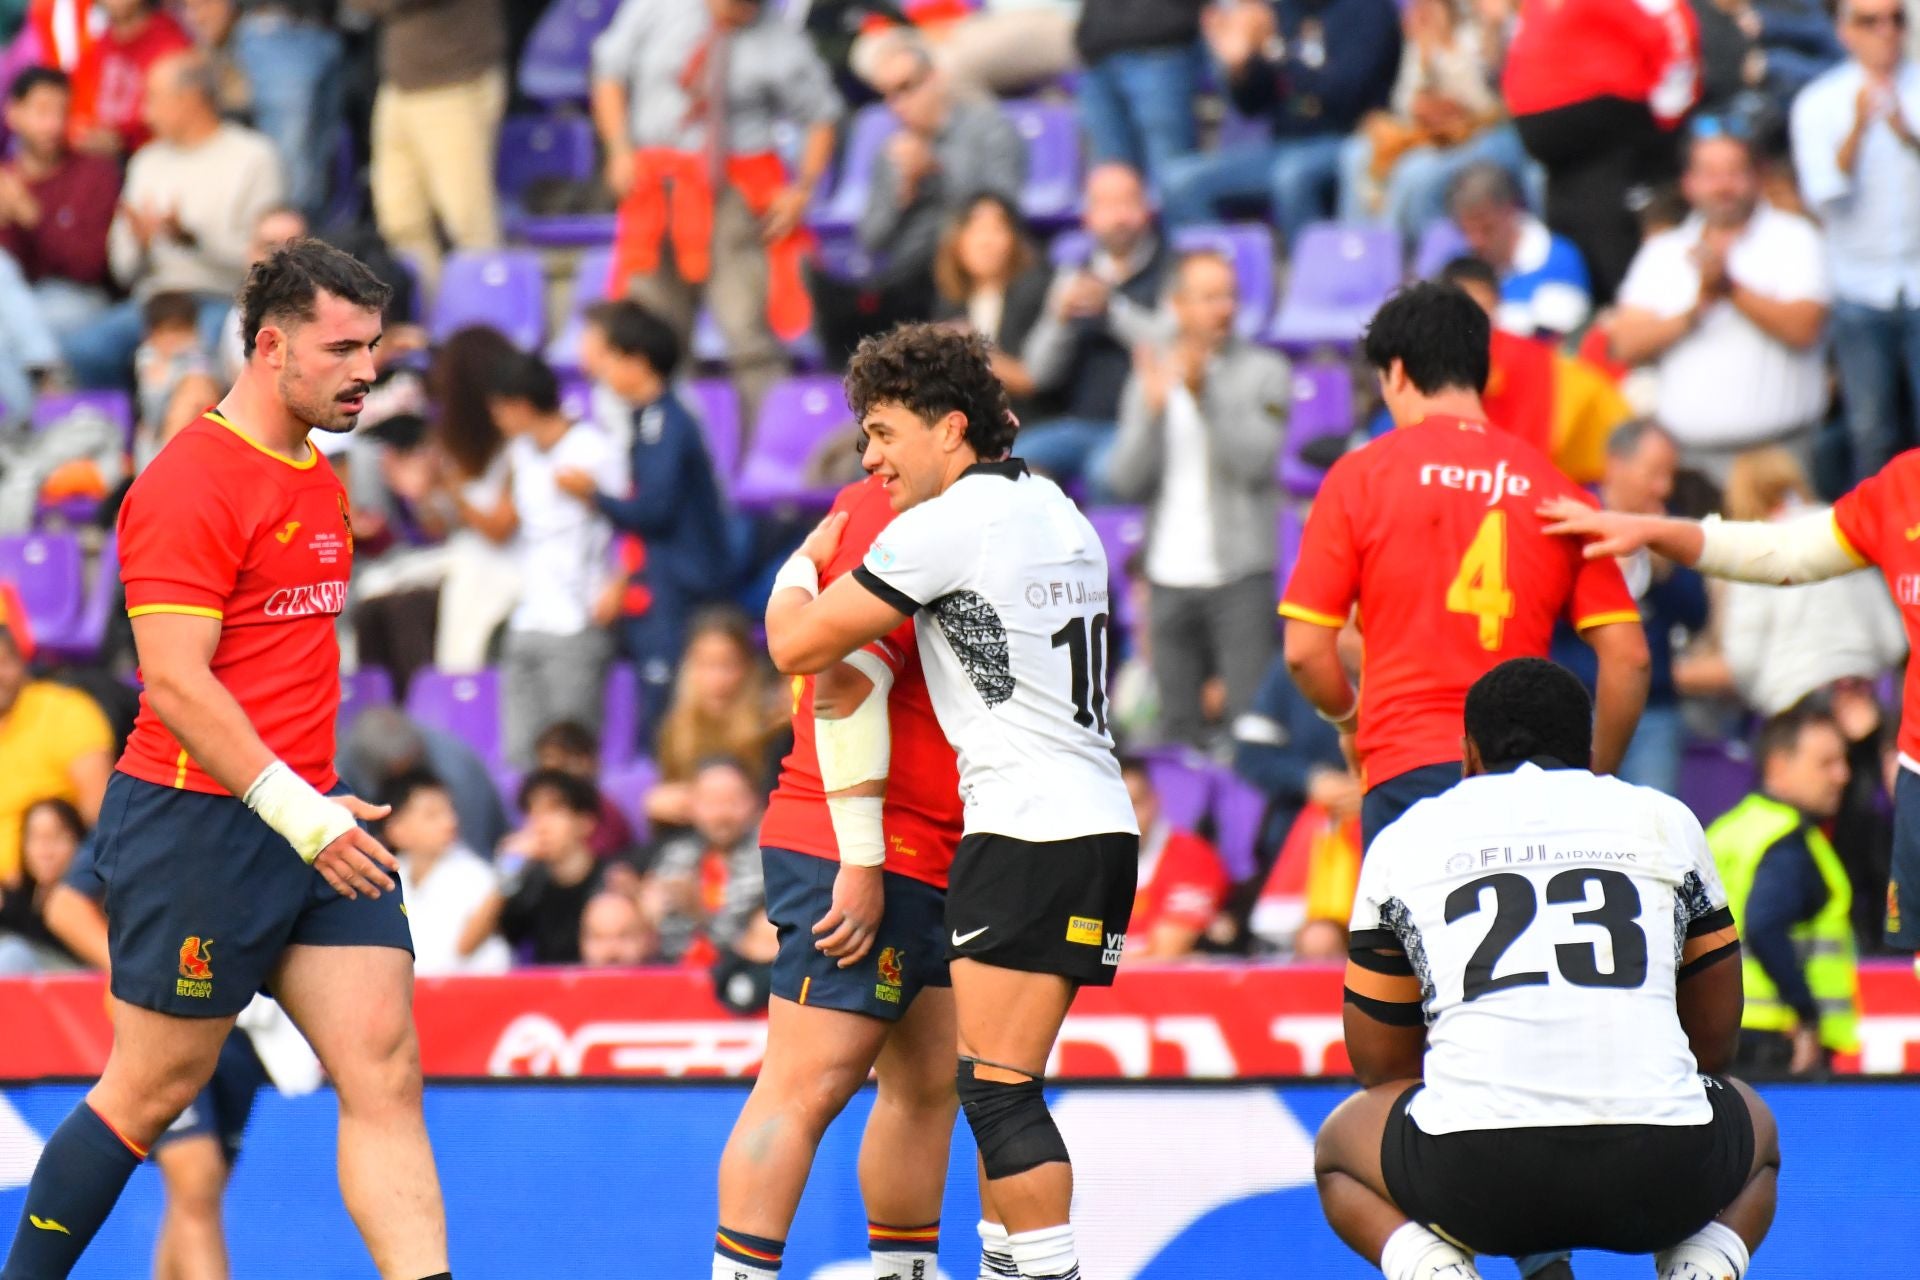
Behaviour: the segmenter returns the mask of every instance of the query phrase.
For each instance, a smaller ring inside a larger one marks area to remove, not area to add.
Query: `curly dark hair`
[[[1464,711],[1464,730],[1488,766],[1508,765],[1542,756],[1554,757],[1570,767],[1590,768],[1594,705],[1585,687],[1571,671],[1546,659],[1526,657],[1507,660],[1480,677],[1468,690]]]
[[[862,340],[849,362],[845,383],[847,402],[857,421],[864,422],[869,411],[877,405],[898,404],[928,423],[951,412],[961,412],[967,421],[965,437],[981,460],[996,460],[1009,453],[1018,427],[1004,387],[991,369],[989,341],[982,336],[931,323],[910,323]]]
[[[314,319],[317,295],[324,291],[366,310],[384,311],[392,292],[367,266],[349,254],[316,239],[306,238],[288,242],[251,267],[237,297],[244,355],[251,358],[260,329],[272,320],[306,322]]]
[[[1425,280],[1400,289],[1380,307],[1367,328],[1363,342],[1364,357],[1371,366],[1384,374],[1396,358],[1401,361],[1408,379],[1422,394],[1433,395],[1450,388],[1484,392],[1490,367],[1490,321],[1486,313],[1456,284]]]

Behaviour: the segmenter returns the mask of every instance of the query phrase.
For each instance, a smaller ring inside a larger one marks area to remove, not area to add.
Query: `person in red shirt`
[[[860,1171],[876,1275],[933,1274],[940,1210],[955,1110],[956,1024],[946,962],[945,889],[964,819],[954,752],[934,715],[910,621],[821,675],[792,679],[794,741],[761,827],[767,913],[779,932],[779,953],[773,965],[766,1055],[721,1161],[714,1275],[776,1268],[818,1143],[826,1129],[877,1065],[878,1093],[863,1142]],[[829,515],[848,519],[839,548],[821,574],[823,584],[856,569],[894,514],[886,487],[871,476],[840,491]]]
[[[1644,548],[1709,576],[1781,586],[1811,583],[1873,567],[1882,573],[1901,615],[1911,648],[1920,646],[1920,449],[1901,454],[1826,510],[1779,522],[1697,521],[1577,508],[1562,501],[1543,504],[1540,514],[1551,521],[1547,532],[1587,540],[1583,553],[1593,560],[1633,554]],[[1909,661],[1905,673],[1895,789],[1894,845],[1884,927],[1888,947],[1920,953],[1920,664]]]
[[[1122,772],[1142,834],[1135,902],[1128,930],[1127,953],[1143,959],[1167,959],[1189,955],[1223,906],[1231,882],[1212,844],[1194,832],[1174,829],[1166,819],[1153,780],[1144,760],[1122,760]]]
[[[96,156],[125,157],[139,149],[152,136],[143,114],[149,71],[165,55],[193,48],[192,38],[180,23],[150,0],[99,0],[108,26],[83,52],[72,76],[75,90],[70,131],[75,148]]]
[[[1397,429],[1342,457],[1329,471],[1305,526],[1298,559],[1279,611],[1288,620],[1284,652],[1295,682],[1324,718],[1336,723],[1367,787],[1362,809],[1363,847],[1415,802],[1450,788],[1461,776],[1461,727],[1466,691],[1480,675],[1510,657],[1547,655],[1556,622],[1565,616],[1599,655],[1594,764],[1603,773],[1616,768],[1635,730],[1648,686],[1648,651],[1637,607],[1617,564],[1583,559],[1575,545],[1548,537],[1534,511],[1546,496],[1591,501],[1525,440],[1488,426],[1480,397],[1489,371],[1490,320],[1468,295],[1450,284],[1413,284],[1383,305],[1369,326],[1364,346]],[[1337,638],[1356,608],[1365,643],[1360,692],[1356,692],[1337,654]]]
[[[33,66],[20,72],[9,89],[5,121],[16,142],[12,156],[0,169],[0,248],[13,256],[35,291],[48,324],[58,336],[77,329],[98,316],[108,304],[109,277],[107,239],[121,187],[120,167],[109,159],[72,152],[67,142],[72,87],[64,71]]]
[[[67,1277],[148,1150],[209,1080],[236,1016],[268,985],[325,1064],[340,1097],[339,1163],[343,1197],[382,1275],[449,1280],[443,1207],[421,1108],[421,1074],[411,1014],[412,948],[393,855],[357,823],[387,812],[341,793],[333,765],[340,698],[336,620],[345,604],[353,550],[345,490],[308,435],[352,430],[370,388],[387,289],[360,262],[326,245],[302,239],[253,266],[239,297],[246,367],[224,402],[174,437],[129,489],[118,518],[121,571],[145,688],[136,725],[102,802],[95,857],[105,886],[114,1046],[101,1079],[47,1141],[26,1194],[19,1226],[0,1277]]]

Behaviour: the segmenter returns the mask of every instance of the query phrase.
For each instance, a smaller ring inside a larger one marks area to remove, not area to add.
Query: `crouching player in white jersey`
[[[818,571],[837,547],[845,517],[824,521],[782,571],[766,615],[769,650],[782,673],[815,674],[913,618],[935,716],[958,755],[964,831],[951,870],[945,915],[959,1040],[958,1093],[980,1153],[988,1218],[1005,1226],[1004,1252],[987,1240],[987,1274],[1064,1278],[1080,1276],[1068,1215],[1073,1181],[1066,1147],[1047,1109],[1040,1078],[1078,986],[1110,984],[1118,966],[1134,897],[1139,833],[1106,722],[1107,563],[1091,525],[1057,486],[1007,456],[1017,428],[983,339],[931,325],[908,325],[862,343],[848,367],[847,399],[866,435],[865,466],[882,479],[899,517],[879,536],[860,567],[819,592]]]
[[[1592,703],[1572,673],[1538,658],[1503,662],[1471,687],[1465,705],[1465,781],[1417,805],[1378,838],[1364,861],[1352,922],[1344,1024],[1351,1060],[1367,1091],[1343,1103],[1319,1133],[1315,1167],[1324,1212],[1338,1235],[1393,1280],[1476,1280],[1473,1253],[1523,1257],[1580,1248],[1653,1255],[1660,1280],[1741,1280],[1774,1215],[1779,1154],[1774,1118],[1746,1084],[1716,1076],[1733,1054],[1742,1005],[1738,936],[1699,823],[1677,799],[1589,772]]]

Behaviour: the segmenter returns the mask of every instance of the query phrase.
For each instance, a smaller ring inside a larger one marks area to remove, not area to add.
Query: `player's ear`
[[[956,451],[965,445],[968,422],[966,415],[958,410],[947,413],[942,423],[942,445],[944,450],[951,453]]]
[[[1485,767],[1477,745],[1469,736],[1463,735],[1462,739],[1463,753],[1463,777],[1475,777],[1485,772]]]

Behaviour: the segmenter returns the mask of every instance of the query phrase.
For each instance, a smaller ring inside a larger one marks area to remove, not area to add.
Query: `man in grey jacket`
[[[1107,482],[1117,499],[1148,504],[1149,526],[1144,562],[1152,593],[1148,613],[1154,671],[1163,702],[1163,735],[1170,741],[1200,745],[1208,730],[1201,697],[1206,680],[1218,674],[1226,685],[1225,724],[1248,706],[1277,648],[1275,575],[1279,494],[1275,471],[1291,404],[1291,370],[1282,356],[1238,341],[1233,329],[1238,300],[1233,266],[1214,252],[1194,252],[1177,261],[1170,298],[1175,334],[1165,345],[1144,344],[1136,350],[1135,373],[1124,392]]]

